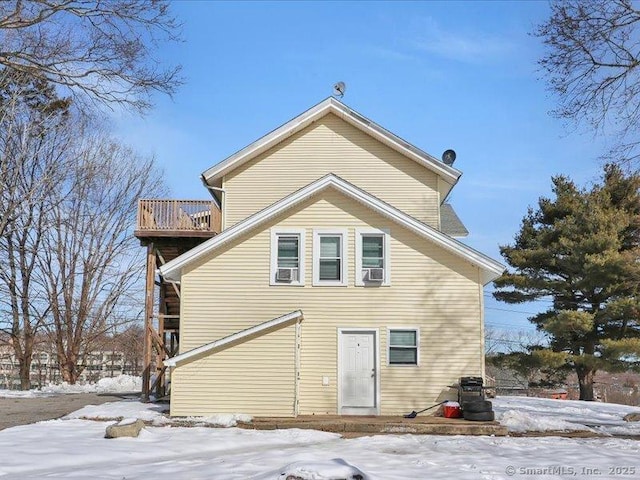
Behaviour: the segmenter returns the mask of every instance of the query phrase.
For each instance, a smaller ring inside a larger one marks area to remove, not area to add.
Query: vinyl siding
[[[225,229],[328,173],[333,173],[339,176],[410,215],[439,229],[439,211],[438,178],[436,174],[388,147],[333,114],[329,114],[228,174],[222,182],[225,189],[224,212]]]
[[[207,355],[191,362],[179,366],[172,374],[171,416],[185,416],[192,415],[203,416],[219,413],[244,413],[252,415],[292,416],[294,412],[295,388],[295,325],[289,325],[283,328],[276,329],[216,353]]]
[[[478,268],[403,228],[332,189],[328,189],[269,223],[259,227],[193,265],[182,277],[181,352],[185,351],[296,309],[302,309],[299,396],[299,414],[337,414],[338,328],[378,328],[380,336],[380,381],[381,415],[400,414],[455,393],[446,387],[463,375],[481,375],[483,367],[481,303],[482,291]],[[391,286],[368,288],[354,286],[355,254],[355,229],[364,227],[388,228],[391,236]],[[348,230],[348,287],[312,287],[312,233],[314,228],[342,227]],[[269,286],[270,270],[270,228],[275,227],[306,228],[305,260],[306,264],[305,286]],[[416,326],[420,328],[420,366],[387,366],[387,327]],[[181,412],[196,411],[215,388],[195,375],[186,376],[178,366],[173,381],[172,407]],[[262,364],[265,355],[263,350],[273,348],[268,334],[261,343],[247,350],[246,367],[248,371]],[[323,376],[329,377],[329,386],[322,386]],[[210,368],[203,363],[201,377]],[[265,404],[264,415],[270,414]]]

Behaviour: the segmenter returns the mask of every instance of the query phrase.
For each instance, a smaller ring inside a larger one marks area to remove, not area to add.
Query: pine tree
[[[572,367],[578,376],[581,400],[594,400],[593,381],[597,370],[615,371],[640,368],[640,173],[625,174],[619,166],[605,165],[602,182],[587,189],[578,187],[568,177],[560,176],[552,178],[554,199],[540,198],[537,210],[529,209],[513,245],[501,246],[501,253],[512,269],[496,280],[494,296],[499,300],[511,303],[544,300],[550,301],[551,308],[529,319],[548,336],[550,341],[547,349],[532,352],[549,365]]]

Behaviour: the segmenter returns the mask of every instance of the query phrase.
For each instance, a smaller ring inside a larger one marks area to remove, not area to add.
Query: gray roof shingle
[[[468,231],[457,215],[450,203],[447,203],[442,204],[440,209],[441,231],[444,233],[453,237],[466,237],[469,233]]]

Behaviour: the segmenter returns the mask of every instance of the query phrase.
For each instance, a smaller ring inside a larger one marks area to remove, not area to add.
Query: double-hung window
[[[419,351],[419,330],[416,328],[396,328],[388,330],[388,365],[412,365],[417,366],[419,361],[418,355]]]
[[[363,286],[386,286],[390,285],[390,238],[388,230],[368,229],[356,229],[356,285]]]
[[[304,285],[304,229],[272,229],[271,234],[271,252],[270,285]]]
[[[362,268],[377,268],[384,269],[384,234],[362,234]]]
[[[330,230],[320,229],[314,229],[313,252],[313,286],[347,286],[347,233],[346,229],[334,229]]]

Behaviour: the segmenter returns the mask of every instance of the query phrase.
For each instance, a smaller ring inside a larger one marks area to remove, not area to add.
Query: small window
[[[390,236],[388,230],[368,229],[356,229],[356,280],[355,284],[359,286],[390,286]]]
[[[319,276],[319,281],[341,281],[341,259],[342,255],[341,248],[341,240],[340,236],[321,235],[320,240]]]
[[[384,235],[376,235],[362,234],[362,268],[384,268]]]
[[[313,255],[314,264],[313,279],[313,284],[320,286],[345,286],[347,283],[346,275],[347,258],[346,249],[347,231],[342,229],[334,230],[319,230],[314,230]]]
[[[304,230],[288,230],[272,230],[271,235],[271,252],[270,285],[304,285]]]
[[[418,329],[394,329],[389,331],[388,345],[389,345],[388,359],[389,365],[418,365]]]
[[[299,269],[299,238],[297,235],[293,236],[287,235],[278,236],[278,253],[277,264],[278,268],[292,268]]]

